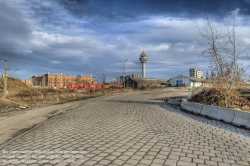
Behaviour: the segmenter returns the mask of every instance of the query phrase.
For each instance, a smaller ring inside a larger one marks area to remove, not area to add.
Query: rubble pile
[[[240,97],[238,92],[234,90],[231,90],[231,93],[227,95],[227,94],[223,93],[227,90],[221,90],[213,88],[206,88],[195,94],[191,96],[191,97],[188,101],[202,104],[211,105],[222,107],[231,108],[235,109],[236,108],[244,110],[250,110],[250,102],[248,99],[241,97]]]

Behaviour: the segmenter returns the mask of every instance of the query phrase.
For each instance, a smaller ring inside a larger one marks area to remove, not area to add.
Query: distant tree
[[[103,84],[106,84],[106,76],[107,75],[103,74],[102,81]]]
[[[206,79],[210,78],[209,77],[209,74],[207,70],[206,75]]]

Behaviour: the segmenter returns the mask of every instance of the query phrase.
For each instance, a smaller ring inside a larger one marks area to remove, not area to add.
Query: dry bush
[[[221,86],[216,88],[212,87],[205,87],[196,89],[193,93],[189,101],[193,102],[197,102],[202,104],[211,105],[216,105],[222,107],[230,108],[234,108],[249,109],[250,105],[250,101],[244,98],[240,97],[239,96],[239,92],[235,89],[229,86]]]
[[[228,28],[228,32],[223,34],[221,30],[219,32],[211,21],[207,18],[207,23],[206,27],[202,30],[197,26],[197,33],[206,40],[207,45],[206,45],[204,50],[201,54],[204,58],[208,59],[210,65],[211,73],[210,77],[206,81],[207,87],[198,88],[192,92],[193,94],[190,101],[197,102],[204,104],[215,104],[218,106],[229,108],[245,108],[249,109],[250,103],[248,100],[241,97],[238,89],[245,86],[243,77],[245,72],[244,68],[240,67],[238,63],[239,56],[244,53],[246,53],[250,45],[242,48],[241,44],[236,42],[235,25],[235,21],[232,28]]]

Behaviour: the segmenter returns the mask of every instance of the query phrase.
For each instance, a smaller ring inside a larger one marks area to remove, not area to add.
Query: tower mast
[[[148,57],[146,53],[144,51],[144,49],[140,55],[139,59],[142,64],[142,78],[145,78],[145,63],[147,63]]]

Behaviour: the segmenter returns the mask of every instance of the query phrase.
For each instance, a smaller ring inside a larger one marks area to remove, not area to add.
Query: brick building
[[[53,87],[62,88],[70,84],[91,84],[93,83],[93,79],[91,75],[81,75],[73,76],[68,74],[66,75],[60,74],[46,73],[48,74],[44,74],[41,76],[32,76],[32,85],[34,86],[49,87]]]
[[[28,85],[32,86],[32,78],[25,80],[21,80],[22,82]]]

